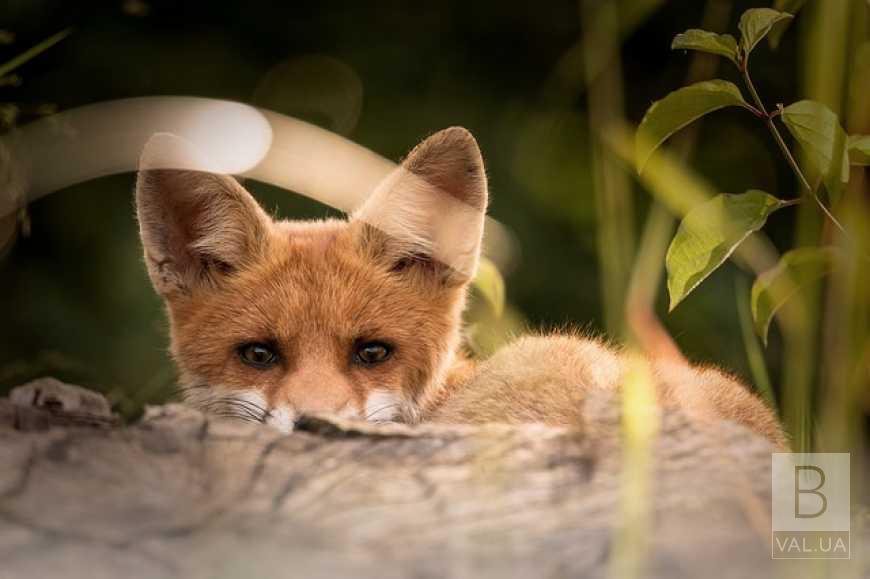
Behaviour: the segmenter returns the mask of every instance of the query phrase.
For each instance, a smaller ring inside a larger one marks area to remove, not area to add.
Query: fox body
[[[474,138],[465,129],[451,128],[432,135],[418,146],[349,219],[310,222],[276,221],[266,214],[248,192],[232,177],[193,170],[166,168],[160,161],[183,147],[177,138],[158,134],[145,146],[137,184],[136,204],[147,269],[157,292],[165,299],[171,328],[171,350],[187,400],[205,410],[291,429],[296,419],[304,413],[326,413],[378,422],[514,423],[529,422],[580,426],[584,420],[584,398],[589,389],[618,389],[626,367],[620,351],[582,336],[564,334],[521,337],[482,363],[466,358],[461,341],[461,319],[469,283],[478,262],[488,193],[483,161]],[[684,407],[691,415],[738,421],[782,445],[785,441],[774,415],[745,386],[721,372],[674,362],[650,361],[660,403]]]

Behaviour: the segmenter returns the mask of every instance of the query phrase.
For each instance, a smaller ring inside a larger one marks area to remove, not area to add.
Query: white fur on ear
[[[157,292],[165,296],[178,292],[187,293],[200,284],[217,282],[220,276],[243,267],[263,249],[267,239],[270,219],[246,190],[231,176],[209,172],[218,168],[191,143],[173,135],[162,133],[151,138],[146,145],[141,158],[136,191],[137,214],[148,271]]]
[[[386,235],[388,258],[396,260],[423,255],[434,259],[448,266],[464,280],[472,278],[478,265],[488,195],[485,171],[479,149],[473,137],[465,128],[453,127],[436,133],[417,146],[399,167],[382,182],[371,196],[353,216],[353,220],[368,224]]]

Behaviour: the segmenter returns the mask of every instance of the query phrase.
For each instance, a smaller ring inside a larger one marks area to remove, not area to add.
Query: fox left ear
[[[141,158],[136,190],[136,208],[147,269],[157,292],[166,298],[219,284],[228,274],[242,269],[262,255],[268,242],[271,220],[247,191],[231,176],[209,172],[215,168],[191,143],[173,135],[162,133],[152,136],[146,145]]]
[[[436,133],[415,147],[399,167],[385,179],[352,218],[352,222],[366,225],[360,231],[360,243],[366,251],[398,270],[422,261],[437,266],[446,283],[463,285],[473,277],[478,264],[488,197],[486,175],[479,147],[470,132],[460,127],[452,127]]]

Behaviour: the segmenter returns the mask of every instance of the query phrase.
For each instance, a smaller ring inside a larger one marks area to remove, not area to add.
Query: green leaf
[[[749,108],[738,87],[730,82],[718,79],[698,83],[676,90],[650,106],[638,127],[636,142],[636,161],[638,173],[641,173],[650,156],[666,139],[679,130],[707,113],[729,106]]]
[[[692,209],[682,221],[667,251],[666,263],[670,301],[670,311],[674,309],[680,302],[727,259],[744,239],[762,227],[771,213],[786,205],[786,203],[760,190],[750,190],[743,194],[720,194]]]
[[[676,35],[671,44],[671,49],[676,49],[695,50],[708,53],[715,54],[726,57],[736,64],[738,61],[738,55],[737,42],[733,36],[726,34],[722,35],[707,31],[698,29],[691,29],[680,34]]]
[[[483,256],[480,260],[476,274],[472,283],[492,309],[495,314],[500,317],[504,311],[505,299],[505,284],[502,276],[495,264]]]
[[[835,203],[843,184],[849,181],[849,157],[847,151],[847,136],[839,123],[837,115],[824,105],[815,101],[802,100],[782,109],[781,117],[785,125],[807,155],[810,160],[822,176],[829,194]]]
[[[769,46],[773,49],[777,49],[781,41],[782,37],[791,24],[792,19],[786,19],[775,24],[768,35]],[[795,15],[801,10],[806,2],[806,0],[776,0],[773,7],[776,10],[789,13]]]
[[[862,166],[866,166],[870,165],[870,135],[852,135],[848,137],[847,146],[849,157],[849,162],[853,165]]]
[[[753,284],[751,292],[751,311],[756,331],[766,346],[770,322],[774,315],[787,301],[804,287],[830,273],[836,264],[839,255],[834,247],[807,247],[793,250],[784,254],[774,268],[760,275]]]
[[[773,26],[779,22],[793,18],[791,14],[768,8],[756,8],[745,11],[742,15],[739,22],[738,27],[741,33],[741,39],[740,44],[744,54],[747,58],[758,42],[768,34]]]

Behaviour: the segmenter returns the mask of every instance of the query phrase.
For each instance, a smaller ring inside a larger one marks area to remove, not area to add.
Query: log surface
[[[611,558],[620,535],[623,508],[618,404],[602,397],[596,435],[539,426],[474,428],[378,426],[311,418],[287,436],[260,425],[217,420],[177,404],[151,408],[141,422],[124,428],[103,417],[90,423],[66,420],[58,409],[0,402],[0,579],[51,578],[410,577],[612,577]],[[770,555],[770,444],[731,422],[700,428],[673,411],[665,413],[655,446],[651,527],[644,577],[769,577],[774,571]]]

